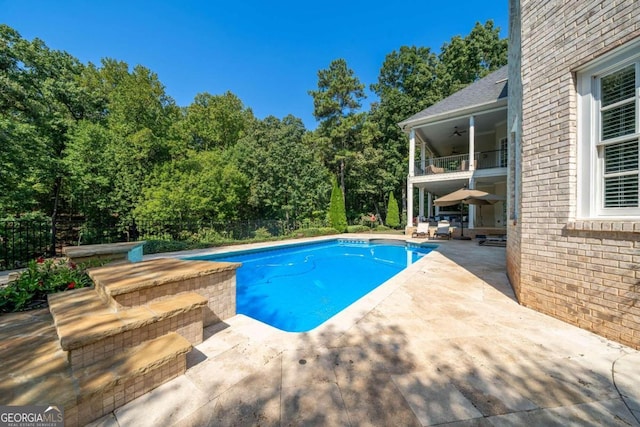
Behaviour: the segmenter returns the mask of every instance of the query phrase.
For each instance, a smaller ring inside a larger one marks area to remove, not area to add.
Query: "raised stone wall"
[[[519,4],[521,13],[522,145],[521,179],[522,199],[517,225],[509,224],[510,244],[507,257],[508,271],[518,298],[522,304],[636,348],[640,348],[640,295],[638,291],[639,271],[640,225],[623,221],[576,221],[577,193],[577,103],[575,70],[615,48],[640,36],[640,2],[564,1],[521,0]]]
[[[107,266],[90,270],[89,274],[96,285],[96,290],[106,302],[118,311],[159,301],[184,293],[195,292],[207,299],[208,303],[204,310],[204,327],[235,316],[236,312],[236,269],[242,264],[236,263],[200,261],[194,260],[189,261],[169,258],[162,258],[128,265]]]
[[[147,287],[124,294],[112,296],[115,302],[119,305],[118,309],[134,307],[158,301],[171,296],[186,292],[194,292],[200,294],[208,300],[208,304],[204,309],[204,326],[208,326],[229,318],[236,314],[236,284],[235,269],[231,270],[223,270],[205,275],[187,278],[178,277],[174,280],[151,287]]]

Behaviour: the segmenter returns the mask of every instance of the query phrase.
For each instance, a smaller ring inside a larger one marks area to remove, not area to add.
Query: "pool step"
[[[99,297],[95,289],[86,288],[73,291],[49,295],[49,308],[52,315],[61,346],[68,354],[68,360],[74,371],[110,357],[124,350],[138,345],[146,340],[153,339],[171,332],[177,332],[194,345],[202,342],[203,332],[202,316],[207,300],[197,293],[184,293],[142,306],[116,312]]]
[[[65,426],[84,425],[112,411],[158,386],[184,373],[186,369],[186,355],[194,345],[202,342],[204,323],[212,324],[235,315],[235,271],[241,264],[188,261],[167,258],[135,263],[109,265],[89,270],[89,274],[95,284],[95,288],[86,288],[49,295],[49,306],[61,347],[66,352],[76,396],[65,405]]]
[[[65,426],[77,425],[81,426],[105,415],[161,385],[185,373],[186,369],[186,355],[192,348],[192,344],[174,331],[110,356],[74,373],[79,389],[75,404],[65,408]]]
[[[192,292],[168,297],[162,300],[117,312],[103,300],[93,287],[49,295],[49,306],[61,347],[66,352],[76,396],[65,404],[65,426],[83,426],[185,372],[186,368],[186,355],[194,345],[203,341],[203,309],[208,301],[200,295]]]
[[[241,264],[237,263],[184,260],[169,258],[162,258],[143,262],[100,267],[89,270],[89,275],[94,282],[97,291],[105,303],[109,304],[116,312],[162,300],[172,296],[190,292],[198,293],[207,299],[207,306],[204,311],[204,326],[208,326],[234,316],[236,304],[235,298],[236,286],[235,271]]]

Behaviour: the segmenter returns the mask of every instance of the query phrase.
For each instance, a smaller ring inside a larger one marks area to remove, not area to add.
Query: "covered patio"
[[[506,200],[491,206],[469,206],[468,212],[448,208],[443,210],[433,204],[437,198],[464,187],[480,190],[506,197],[507,167],[508,154],[507,147],[507,69],[504,67],[398,124],[409,136],[409,171],[407,183],[407,232],[411,231],[418,221],[436,221],[440,218],[448,218],[456,222],[462,217],[465,227],[478,233],[506,232]],[[414,208],[414,190],[418,190],[417,213]]]

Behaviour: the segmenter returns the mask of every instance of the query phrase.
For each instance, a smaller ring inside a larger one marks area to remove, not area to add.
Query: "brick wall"
[[[510,36],[508,54],[509,71],[508,76],[508,108],[507,121],[508,151],[509,155],[508,164],[507,189],[507,233],[509,237],[507,242],[506,259],[507,274],[517,296],[520,290],[520,261],[521,257],[520,246],[520,235],[521,227],[519,222],[521,203],[520,169],[515,166],[521,164],[522,104],[521,58],[520,39],[521,30],[520,17],[520,1],[509,1],[509,8],[510,24],[509,31]]]
[[[513,199],[520,209],[517,225],[509,224],[510,242],[507,252],[508,271],[520,303],[635,348],[640,348],[640,271],[635,268],[640,262],[640,225],[621,221],[576,221],[577,179],[577,101],[574,70],[622,44],[640,36],[640,1],[615,2],[590,0],[580,1],[562,1],[512,0],[511,11],[519,11],[521,15],[520,73],[522,93],[521,134],[521,200]],[[518,106],[510,99],[510,108],[517,114]],[[512,50],[518,50],[512,39]],[[510,97],[512,83],[510,74]]]

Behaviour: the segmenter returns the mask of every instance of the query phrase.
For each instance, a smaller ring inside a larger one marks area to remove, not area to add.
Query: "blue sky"
[[[61,0],[0,0],[0,21],[14,28],[26,39],[40,38],[52,49],[65,50],[85,63],[90,61],[97,64],[106,57],[124,61],[131,66],[141,64],[157,73],[167,92],[181,106],[189,105],[198,92],[221,93],[232,91],[260,118],[272,115],[280,118],[290,114],[302,118],[307,128],[314,129],[313,102],[307,91],[317,88],[317,71],[328,67],[333,59],[344,58],[361,82],[368,86],[377,81],[378,73],[386,55],[404,45],[427,46],[436,51],[454,35],[467,35],[476,23],[492,19],[506,38],[508,27],[508,0],[418,1],[391,2],[387,0],[345,1],[328,0],[324,2],[235,0],[230,2],[179,0],[142,1],[138,0],[111,1]],[[364,109],[375,99],[369,94]]]

